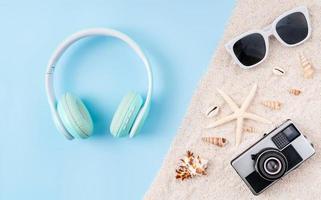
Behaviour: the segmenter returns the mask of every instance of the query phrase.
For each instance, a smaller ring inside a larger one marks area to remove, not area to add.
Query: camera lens
[[[266,149],[264,150],[258,154],[256,161],[255,166],[256,171],[265,179],[272,181],[278,179],[284,175],[287,170],[288,166],[288,164],[286,158],[281,152],[276,149]]]
[[[279,171],[280,173],[281,168],[281,164],[280,160],[276,159],[278,158],[272,157],[270,158],[268,158],[264,163],[264,170],[268,173],[272,175],[277,174]]]

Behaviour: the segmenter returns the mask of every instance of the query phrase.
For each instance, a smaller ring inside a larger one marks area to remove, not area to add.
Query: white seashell
[[[243,127],[243,131],[245,132],[254,133],[258,131],[253,127],[247,126],[249,127]]]
[[[220,109],[218,105],[211,105],[213,106],[209,106],[206,112],[207,113],[205,113],[208,118],[211,118],[217,115],[218,114]]]
[[[289,90],[289,93],[295,96],[299,96],[302,92],[301,90],[294,88],[293,88]]]
[[[228,142],[226,138],[221,137],[217,137],[213,136],[215,137],[202,137],[202,141],[210,144],[216,145],[220,147],[224,147],[227,143]]]
[[[280,76],[283,76],[285,74],[285,70],[279,67],[274,67],[272,70],[273,74]]]
[[[302,54],[299,55],[299,56],[301,64],[302,69],[303,71],[303,75],[305,79],[309,79],[313,77],[314,71],[314,69],[310,61]]]
[[[273,110],[280,110],[281,106],[281,102],[277,101],[265,101],[261,103],[264,105],[264,106],[269,108]]]

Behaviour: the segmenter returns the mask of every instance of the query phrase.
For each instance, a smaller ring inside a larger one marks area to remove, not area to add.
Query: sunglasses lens
[[[239,40],[234,44],[233,49],[234,53],[240,62],[245,66],[249,67],[258,63],[265,57],[266,52],[266,48],[265,41],[262,35],[258,33],[255,33],[248,35]]]
[[[303,13],[299,12],[297,12],[289,15],[281,19],[276,25],[276,31],[282,40],[286,43],[292,45],[298,43],[302,41],[307,37],[308,33],[308,23],[306,18]]]

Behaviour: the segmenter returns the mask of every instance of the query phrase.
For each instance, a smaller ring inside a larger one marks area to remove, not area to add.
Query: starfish
[[[240,107],[227,95],[222,91],[219,89],[217,89],[218,92],[228,104],[231,109],[234,113],[218,120],[208,126],[208,128],[213,128],[231,121],[236,119],[236,126],[235,145],[238,146],[241,142],[243,129],[243,125],[244,119],[250,119],[258,122],[265,123],[270,123],[272,122],[268,120],[253,113],[247,112],[248,107],[249,107],[251,102],[253,99],[257,89],[257,84],[254,84],[254,85],[249,94],[243,103]]]

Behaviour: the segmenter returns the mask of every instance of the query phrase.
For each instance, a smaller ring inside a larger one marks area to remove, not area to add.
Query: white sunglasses
[[[231,55],[235,61],[240,67],[244,69],[248,69],[256,66],[263,62],[266,58],[268,53],[269,47],[269,37],[273,35],[278,41],[285,46],[289,47],[293,47],[299,45],[304,42],[310,37],[311,31],[311,27],[308,10],[306,6],[301,6],[288,11],[282,14],[269,25],[261,30],[252,30],[244,33],[228,42],[225,46],[227,50]]]

